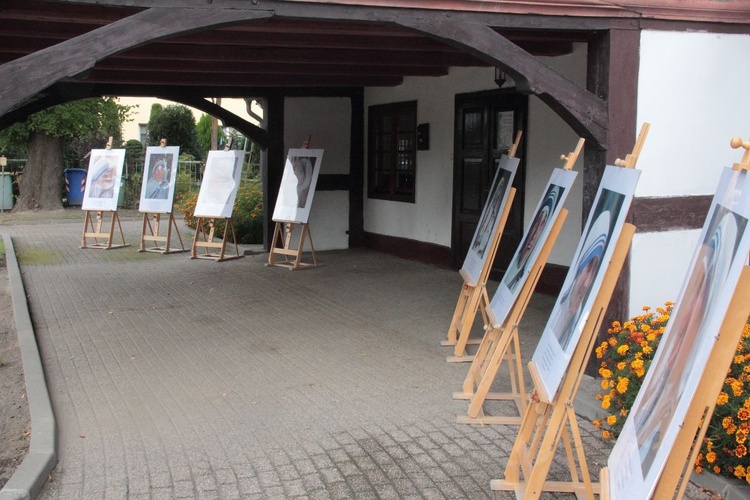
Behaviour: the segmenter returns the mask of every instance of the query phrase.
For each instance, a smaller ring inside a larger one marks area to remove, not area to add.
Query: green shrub
[[[256,244],[263,243],[263,197],[260,183],[254,179],[241,182],[234,205],[232,219],[238,243],[247,244]],[[177,199],[175,208],[183,214],[183,218],[188,226],[195,229],[198,221],[193,215],[198,197],[198,191],[193,190],[185,193]],[[217,234],[223,234],[224,228],[224,220],[219,220],[215,226]]]

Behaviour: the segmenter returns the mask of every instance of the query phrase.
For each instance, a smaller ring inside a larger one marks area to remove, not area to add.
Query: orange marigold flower
[[[612,426],[617,422],[617,418],[616,415],[609,415],[606,420],[607,424],[611,426]]]
[[[705,455],[705,458],[708,463],[713,463],[716,461],[717,457],[716,453],[714,452],[710,452]]]
[[[713,473],[719,475],[721,472],[721,468],[717,465],[713,467]]]
[[[743,406],[738,410],[737,415],[740,420],[745,421],[749,419],[750,419],[750,411],[747,407]]]
[[[739,444],[741,445],[738,445],[734,452],[735,456],[739,458],[741,458],[747,455],[747,449],[744,444]],[[741,477],[743,476],[738,476]]]
[[[610,438],[612,436],[610,432],[606,430],[605,429],[602,433],[602,437],[606,439]]]
[[[726,392],[722,391],[718,396],[716,404],[719,406],[726,404],[729,400],[728,394]]]
[[[744,466],[740,465],[739,465],[735,467],[733,472],[736,477],[739,478],[743,478],[749,471],[746,470]]]
[[[630,379],[622,377],[621,377],[618,381],[616,388],[617,392],[621,394],[623,394],[627,391],[630,380]]]

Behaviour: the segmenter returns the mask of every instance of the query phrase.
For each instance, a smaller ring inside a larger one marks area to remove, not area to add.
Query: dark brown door
[[[506,154],[518,130],[526,131],[527,98],[516,92],[497,91],[456,96],[455,125],[453,217],[452,234],[453,266],[458,269],[462,265],[475,231],[495,173],[496,165],[502,154]],[[493,266],[491,279],[500,279],[523,236],[523,207],[525,178],[524,147],[526,140],[525,134],[516,155],[521,159],[513,184],[517,191]]]

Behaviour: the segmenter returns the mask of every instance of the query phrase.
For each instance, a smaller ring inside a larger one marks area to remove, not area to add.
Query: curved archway
[[[0,117],[15,110],[23,103],[32,100],[57,82],[83,74],[93,68],[96,62],[117,53],[164,38],[193,31],[239,22],[268,19],[272,17],[359,21],[394,24],[422,33],[468,52],[491,64],[505,69],[519,84],[521,90],[538,96],[566,121],[575,131],[603,149],[607,147],[608,114],[606,102],[553,71],[485,24],[454,20],[439,11],[415,11],[403,9],[328,4],[324,6],[306,3],[268,1],[259,6],[244,2],[216,6],[185,0],[169,8],[155,7],[152,0],[132,0],[127,5],[146,8],[140,12],[56,45],[0,66]],[[93,0],[80,0],[78,2],[121,7],[124,2]]]

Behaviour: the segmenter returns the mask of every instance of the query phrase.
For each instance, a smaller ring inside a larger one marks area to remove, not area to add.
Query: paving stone
[[[489,491],[489,480],[500,476],[518,430],[513,426],[471,426],[455,424],[456,415],[464,413],[467,403],[451,400],[451,392],[459,389],[467,367],[445,363],[448,350],[438,345],[451,318],[462,282],[457,272],[365,250],[318,252],[321,267],[295,272],[266,267],[264,253],[221,263],[191,260],[187,254],[139,254],[134,247],[105,251],[79,249],[82,220],[4,226],[19,252],[26,290],[59,428],[59,463],[39,499],[124,498],[468,498],[503,498],[503,493]],[[604,463],[611,447],[588,422],[581,421],[583,440],[592,462]],[[542,325],[553,301],[535,296],[527,314]],[[141,216],[121,217],[127,242],[139,241]],[[530,358],[539,330],[522,326],[523,357]],[[557,458],[549,479],[567,478],[565,463]],[[46,263],[22,259],[32,251],[50,256]],[[183,238],[189,240],[193,233],[179,222]]]

